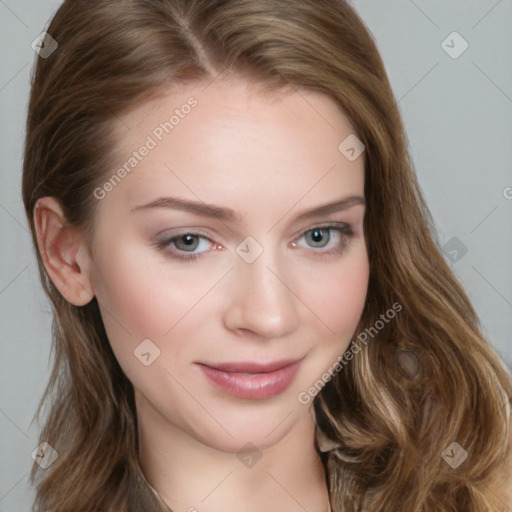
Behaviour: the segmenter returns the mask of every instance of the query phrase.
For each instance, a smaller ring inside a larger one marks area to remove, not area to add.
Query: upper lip
[[[264,363],[251,361],[245,362],[235,362],[213,363],[199,363],[221,371],[237,373],[270,373],[289,366],[299,361],[301,359],[287,359],[285,360],[281,360]]]

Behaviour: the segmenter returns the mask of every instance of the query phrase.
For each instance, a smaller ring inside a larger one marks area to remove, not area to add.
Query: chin
[[[228,403],[224,400],[215,403],[210,400],[208,410],[212,417],[203,415],[201,423],[189,424],[190,433],[204,444],[213,448],[230,453],[237,453],[244,449],[250,451],[252,445],[261,450],[271,447],[280,441],[299,425],[302,430],[308,424],[312,424],[310,406],[301,405],[296,398],[298,391],[289,389],[287,393],[265,400],[243,400],[233,399]]]

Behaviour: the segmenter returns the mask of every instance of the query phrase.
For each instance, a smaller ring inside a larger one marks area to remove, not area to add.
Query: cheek
[[[323,325],[322,332],[327,333],[323,337],[324,345],[336,344],[338,350],[346,348],[356,328],[363,310],[366,298],[369,276],[369,264],[365,246],[361,245],[350,256],[332,265],[317,266],[303,285],[303,297],[307,298],[305,302],[317,318],[321,320]]]
[[[153,257],[149,261],[147,248],[138,249],[135,244],[123,244],[119,243],[96,258],[93,286],[101,309],[104,325],[113,350],[123,368],[129,368],[134,362],[133,350],[145,339],[151,339],[160,349],[164,346],[163,342],[173,335],[174,326],[186,323],[188,314],[213,284],[207,279],[190,279],[190,272],[180,272],[178,267],[170,274],[169,264],[159,263],[158,259]],[[177,350],[176,344],[186,343],[186,337],[172,341]]]

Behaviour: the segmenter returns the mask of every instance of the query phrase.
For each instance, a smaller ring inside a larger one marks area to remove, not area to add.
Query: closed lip
[[[216,363],[196,363],[211,383],[225,392],[238,398],[260,400],[277,396],[287,389],[293,380],[303,358],[301,359],[286,359],[267,362],[243,361]]]
[[[301,360],[302,359],[285,359],[264,363],[251,361],[243,362],[233,362],[211,363],[197,363],[218,370],[227,372],[236,373],[262,374],[274,372],[292,365]]]

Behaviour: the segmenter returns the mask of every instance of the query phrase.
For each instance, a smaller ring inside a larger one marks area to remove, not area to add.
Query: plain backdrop
[[[354,0],[354,4],[374,36],[383,58],[403,116],[419,181],[435,221],[439,238],[446,247],[447,260],[464,286],[480,317],[487,337],[508,365],[512,365],[512,170],[512,30],[512,0]],[[21,165],[30,72],[36,57],[30,43],[44,30],[50,16],[61,3],[56,0],[0,0],[1,57],[0,90],[1,139],[0,146],[0,334],[1,338],[0,405],[0,512],[25,512],[30,510],[34,495],[27,479],[32,462],[31,454],[38,444],[39,425],[30,423],[49,375],[51,313],[49,304],[42,291],[21,199]]]

